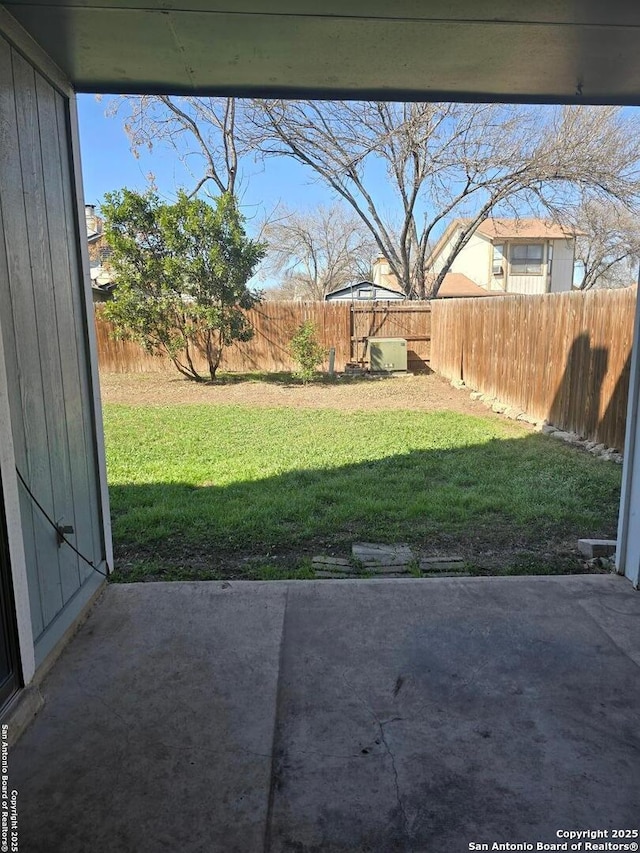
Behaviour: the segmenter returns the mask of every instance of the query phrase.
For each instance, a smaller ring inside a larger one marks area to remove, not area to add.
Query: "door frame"
[[[12,580],[10,551],[5,509],[4,495],[0,477],[0,632],[0,643],[4,642],[7,660],[10,668],[10,673],[4,684],[0,685],[0,710],[8,703],[23,685],[22,671],[19,652],[19,641]]]

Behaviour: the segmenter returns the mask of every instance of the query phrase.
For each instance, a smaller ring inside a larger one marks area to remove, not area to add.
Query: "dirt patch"
[[[497,417],[478,401],[471,400],[467,392],[453,388],[448,382],[435,374],[365,379],[338,378],[333,382],[316,382],[304,385],[286,379],[276,380],[263,380],[230,378],[218,383],[195,383],[174,375],[153,373],[127,374],[101,373],[100,378],[103,402],[132,405],[178,405],[201,404],[251,405],[263,407],[285,407],[340,410],[345,411],[387,410],[448,411],[465,414]]]
[[[311,579],[315,577],[311,561],[313,556],[318,554],[348,557],[350,552],[350,542],[323,539],[307,542],[303,547],[281,548],[266,552],[258,550],[241,554],[200,545],[194,546],[169,542],[163,543],[161,560],[155,550],[139,547],[116,547],[116,571],[111,581],[118,582],[176,580],[228,580]],[[427,547],[414,547],[418,557],[444,557],[454,553],[464,559],[468,573],[475,576],[534,575],[553,575],[609,572],[588,566],[575,547],[575,540],[568,541],[561,538],[536,545],[529,543],[512,543],[504,547],[489,546],[481,536],[477,539],[442,536],[437,538]]]
[[[172,580],[251,580],[287,578],[313,578],[312,557],[318,555],[350,558],[353,538],[342,530],[334,535],[307,538],[304,543],[265,548],[264,546],[245,547],[240,551],[203,542],[193,544],[171,537],[163,541],[161,558],[155,547],[115,543],[115,563],[117,570],[112,579],[117,582]],[[558,531],[549,530],[545,536],[529,536],[525,533],[517,534],[511,525],[495,523],[488,529],[479,528],[462,533],[441,533],[430,536],[428,542],[411,541],[412,548],[418,559],[456,555],[462,557],[470,574],[477,576],[531,575],[600,573],[599,569],[591,567],[578,551],[576,539]]]

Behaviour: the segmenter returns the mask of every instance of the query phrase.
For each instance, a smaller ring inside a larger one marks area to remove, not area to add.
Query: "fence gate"
[[[351,361],[363,364],[366,360],[367,339],[376,337],[391,338],[404,338],[407,342],[407,350],[408,370],[414,372],[429,372],[431,357],[431,305],[429,301],[397,303],[393,302],[351,303]]]

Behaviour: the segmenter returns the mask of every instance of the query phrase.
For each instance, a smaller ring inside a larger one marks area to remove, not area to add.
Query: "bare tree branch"
[[[366,226],[408,294],[435,295],[449,268],[480,222],[504,203],[525,207],[542,204],[549,208],[567,206],[579,193],[602,199],[614,199],[631,211],[640,196],[640,137],[638,120],[613,107],[574,107],[552,108],[473,104],[411,104],[356,102],[253,101],[249,112],[253,143],[267,156],[287,155],[307,166],[350,205]],[[427,254],[435,228],[448,216],[466,216],[466,224],[444,267],[436,274],[429,267]],[[401,215],[396,229],[385,218],[377,168],[384,163]]]
[[[272,220],[263,230],[269,249],[261,274],[280,278],[280,286],[264,294],[276,298],[322,300],[327,293],[341,286],[370,276],[372,258],[376,251],[376,245],[369,231],[357,217],[341,204],[335,204],[328,207],[321,206],[309,211],[284,209],[277,220]]]
[[[637,278],[637,269],[640,262],[640,224],[636,216],[631,215],[625,207],[617,202],[610,201],[606,202],[587,198],[582,200],[574,210],[565,212],[565,222],[569,217],[578,233],[576,244],[576,258],[583,273],[578,287],[585,290],[597,287],[617,287],[631,285]]]
[[[138,157],[141,147],[150,150],[162,144],[172,147],[190,172],[194,173],[195,187],[188,195],[193,196],[210,180],[220,193],[237,193],[239,156],[247,152],[237,132],[237,101],[232,98],[201,98],[189,96],[140,96],[124,96],[115,100],[107,110],[110,115],[124,114],[124,127],[129,137],[133,154]],[[195,170],[190,167],[193,160],[198,165]]]
[[[239,161],[250,152],[260,157],[287,156],[302,164],[344,201],[366,229],[408,295],[436,295],[442,280],[479,223],[489,215],[498,215],[508,206],[523,213],[541,209],[560,219],[584,200],[604,205],[612,203],[631,214],[636,210],[640,196],[640,120],[618,107],[569,106],[551,107],[481,104],[289,101],[157,96],[121,98],[111,112],[127,107],[126,125],[133,151],[163,143],[172,146],[194,175],[194,195],[210,181],[220,192],[237,192]],[[464,228],[443,268],[434,271],[430,266],[429,250],[444,221],[453,217],[463,218]],[[322,274],[308,271],[313,281]]]

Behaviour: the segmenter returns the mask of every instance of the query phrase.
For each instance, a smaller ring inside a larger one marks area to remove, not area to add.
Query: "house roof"
[[[389,284],[377,284],[369,280],[362,280],[358,282],[341,286],[325,294],[325,299],[343,292],[351,292],[363,286],[375,288],[377,290],[386,290],[393,293],[404,295],[404,291],[401,288],[392,286]]]
[[[490,240],[524,239],[524,238],[540,240],[545,239],[572,239],[578,232],[569,226],[563,226],[540,218],[521,218],[517,219],[495,218],[489,218],[478,225],[475,232],[480,234]],[[467,225],[473,220],[459,217],[452,220],[434,246],[425,261],[427,269],[433,264],[454,231],[459,227]]]
[[[565,226],[546,220],[538,218],[504,219],[490,218],[481,223],[477,228],[475,233],[480,233],[492,240],[497,239],[520,239],[524,238],[539,239],[572,239],[576,234],[576,230],[569,226]]]
[[[462,273],[447,273],[444,278],[437,295],[437,298],[472,297],[482,297],[486,296],[499,295],[499,293],[490,291],[478,285]]]

